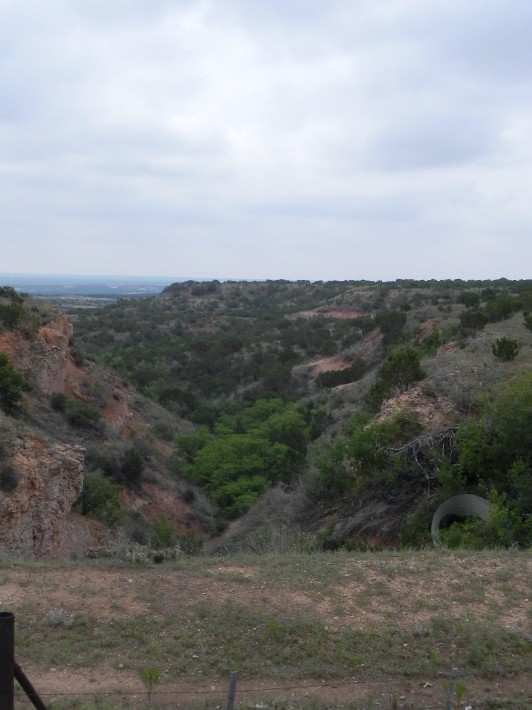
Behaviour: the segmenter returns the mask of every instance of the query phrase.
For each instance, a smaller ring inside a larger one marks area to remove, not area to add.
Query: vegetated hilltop
[[[196,431],[177,436],[175,458],[181,474],[202,488],[217,506],[221,519],[239,521],[211,547],[220,550],[273,543],[280,529],[307,534],[324,546],[426,543],[432,514],[443,498],[462,491],[491,497],[491,519],[452,527],[446,536],[449,544],[528,544],[530,540],[530,471],[532,463],[532,281],[497,281],[295,282],[188,282],[171,285],[157,298],[121,301],[104,309],[73,312],[77,341],[88,356],[110,367],[154,401],[195,424]]]
[[[43,301],[19,295],[11,288],[3,286],[0,290],[0,551],[4,554],[28,557],[64,557],[116,539],[119,529],[124,537],[134,541],[172,544],[183,535],[210,536],[215,526],[210,505],[200,492],[178,480],[174,474],[169,440],[190,429],[189,425],[139,394],[105,368],[85,360],[71,344],[72,327],[66,315]]]

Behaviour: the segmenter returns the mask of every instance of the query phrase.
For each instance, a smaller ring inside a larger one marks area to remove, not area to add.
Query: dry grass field
[[[57,564],[1,562],[0,569],[0,609],[16,614],[16,658],[50,708],[224,708],[230,672],[239,671],[236,708],[306,709],[316,708],[444,708],[449,676],[454,666],[459,672],[456,708],[532,708],[532,554],[518,551],[463,552],[430,550],[413,552],[282,554],[222,557],[182,557],[175,563],[149,567],[133,566],[111,560]],[[29,703],[18,693],[16,707],[29,707]]]

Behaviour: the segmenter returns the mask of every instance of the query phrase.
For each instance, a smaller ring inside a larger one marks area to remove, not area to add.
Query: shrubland
[[[157,536],[146,520],[123,509],[123,500],[147,496],[147,484],[166,484],[205,521],[204,534],[220,533],[230,520],[240,522],[215,545],[242,547],[238,534],[273,540],[280,525],[289,535],[309,536],[321,547],[371,547],[427,544],[432,512],[445,497],[464,491],[490,498],[493,519],[456,525],[443,535],[448,545],[527,545],[530,541],[530,446],[532,386],[531,282],[492,281],[300,282],[190,282],[174,284],[154,298],[124,299],[103,308],[71,310],[75,333],[69,354],[82,375],[77,384],[46,399],[35,394],[25,419],[68,441],[86,446],[86,487],[76,509],[143,542]],[[55,316],[53,309],[4,287],[0,294],[0,329],[18,331],[28,337]],[[8,416],[24,401],[27,383],[11,362],[0,361],[0,391]],[[112,411],[123,402],[133,419],[119,430],[108,424]],[[275,497],[275,491],[282,493],[284,519],[278,521],[264,501]]]
[[[516,448],[509,432],[531,425],[525,401],[532,396],[529,371],[532,363],[530,326],[531,282],[492,281],[304,282],[189,282],[171,285],[157,298],[121,301],[100,310],[74,312],[77,342],[87,356],[107,365],[153,400],[195,424],[195,429],[175,439],[174,471],[206,492],[226,521],[254,514],[258,500],[274,487],[282,488],[298,507],[303,487],[307,503],[320,509],[320,515],[308,512],[312,525],[299,524],[298,530],[318,536],[324,545],[426,544],[431,513],[444,497],[457,492],[472,492],[491,498],[493,515],[499,515],[499,523],[469,523],[477,532],[448,533],[448,544],[528,544],[530,540],[530,502],[522,490],[531,472],[527,444]],[[379,500],[382,514],[362,529],[345,523]],[[254,525],[268,534],[269,520],[258,516]]]

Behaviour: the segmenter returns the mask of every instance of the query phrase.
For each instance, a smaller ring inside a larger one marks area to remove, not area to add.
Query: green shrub
[[[0,491],[7,493],[13,492],[18,487],[19,481],[19,475],[15,468],[9,463],[4,463],[0,470]]]
[[[124,518],[124,514],[121,506],[120,499],[121,487],[114,483],[104,476],[96,474],[87,474],[84,479],[83,489],[74,508],[75,510],[83,515],[96,519],[108,526],[113,528],[120,524]]]
[[[484,310],[476,309],[467,310],[460,315],[460,323],[462,331],[466,333],[481,330],[490,321]]]
[[[152,548],[157,549],[162,549],[176,546],[179,541],[179,530],[176,524],[170,520],[162,516],[158,516],[150,521],[150,535]]]
[[[12,303],[17,304],[23,304],[23,297],[17,293],[13,287],[9,286],[0,287],[0,298],[9,299]]]
[[[138,448],[142,444],[138,443],[125,449],[121,446],[98,446],[92,447],[88,450],[86,458],[86,465],[92,470],[99,470],[106,476],[111,478],[120,483],[130,487],[135,487],[141,480],[144,470],[144,460],[142,455]]]
[[[492,489],[488,495],[491,506],[488,518],[470,517],[466,518],[464,522],[454,522],[449,528],[440,531],[441,539],[444,545],[451,548],[474,549],[509,547],[518,542],[529,541],[532,534],[532,521],[520,515],[512,504],[508,503],[507,496]]]
[[[54,392],[51,397],[51,405],[53,409],[62,413],[66,411],[68,400],[67,395],[62,392]]]
[[[94,430],[101,430],[103,423],[103,419],[100,410],[94,405],[88,402],[67,396],[66,404],[64,413],[68,422],[74,426],[80,428]]]
[[[121,476],[127,486],[134,486],[140,482],[144,469],[144,462],[142,457],[135,447],[132,447],[125,452],[121,467]]]
[[[6,414],[11,415],[15,414],[19,412],[23,393],[30,390],[31,386],[24,376],[16,370],[5,353],[0,352],[0,407]]]
[[[498,294],[492,299],[488,300],[485,308],[487,316],[490,322],[495,322],[506,319],[521,308],[521,301],[518,299],[506,294]]]
[[[76,345],[71,345],[70,352],[71,356],[75,363],[78,367],[82,367],[85,363],[85,356],[81,349]]]
[[[390,446],[413,439],[423,431],[423,427],[420,421],[418,413],[408,408],[405,408],[398,411],[389,419],[375,425],[379,433],[379,437],[383,444]]]
[[[378,325],[384,337],[385,343],[390,343],[397,340],[401,335],[406,324],[407,318],[406,314],[404,312],[395,310],[381,310],[375,318],[375,324]]]
[[[0,321],[6,329],[10,329],[15,328],[22,320],[25,314],[22,305],[14,303],[6,305],[0,303]]]
[[[408,345],[398,347],[392,351],[382,366],[379,376],[380,380],[384,383],[388,391],[395,387],[400,389],[404,389],[418,380],[424,378],[424,373],[421,367],[418,350],[412,346]]]
[[[479,306],[480,302],[480,294],[473,292],[462,292],[456,302],[461,303],[467,307],[465,308],[475,308]]]
[[[382,366],[378,376],[377,381],[370,391],[368,398],[368,403],[374,407],[377,408],[385,398],[391,394],[393,390],[403,391],[412,384],[425,376],[420,364],[420,358],[418,349],[410,345],[401,345],[392,350]]]
[[[492,345],[492,352],[499,360],[507,362],[514,360],[516,358],[519,351],[519,346],[517,341],[509,338],[503,337],[497,339]]]

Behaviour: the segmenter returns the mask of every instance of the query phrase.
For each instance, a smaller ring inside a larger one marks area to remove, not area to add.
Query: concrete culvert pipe
[[[461,494],[452,497],[443,502],[438,508],[434,514],[431,526],[431,531],[433,542],[436,546],[440,544],[440,537],[439,532],[442,521],[449,516],[457,518],[464,518],[468,516],[474,516],[487,519],[490,511],[490,504],[485,498],[470,494]]]

